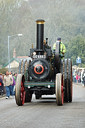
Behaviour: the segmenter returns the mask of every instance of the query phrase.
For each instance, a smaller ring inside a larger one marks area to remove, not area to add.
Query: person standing
[[[8,99],[9,98],[11,93],[12,93],[11,90],[11,85],[13,84],[13,80],[11,76],[10,76],[8,71],[6,71],[6,75],[4,77],[4,85],[6,89],[6,99]]]
[[[4,91],[3,84],[3,77],[1,72],[0,74],[0,95],[3,95],[3,89]]]
[[[13,77],[14,77],[15,83],[16,86],[17,73],[15,73]],[[14,87],[13,92],[14,90],[14,94],[15,96],[15,85]]]
[[[83,75],[83,81],[85,87],[85,71]]]
[[[78,84],[78,73],[76,76],[76,81]]]
[[[16,84],[17,73],[15,73],[13,77],[14,77],[15,82]]]
[[[13,95],[14,82],[12,72],[9,72],[9,75],[10,77],[13,81],[10,82],[10,97],[13,97],[14,93]]]

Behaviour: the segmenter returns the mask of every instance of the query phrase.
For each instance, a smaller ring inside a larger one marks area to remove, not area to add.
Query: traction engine
[[[30,55],[31,59],[29,60],[22,60],[19,64],[19,71],[17,77],[15,91],[15,95],[16,103],[18,106],[22,106],[23,104],[27,102],[31,102],[33,92],[34,94],[35,92],[36,99],[40,99],[42,96],[43,95],[51,95],[55,94],[56,96],[56,101],[57,105],[63,105],[64,102],[72,102],[72,63],[70,59],[61,59],[60,54],[60,43],[57,43],[55,52],[52,52],[52,50],[50,46],[48,44],[48,38],[46,38],[46,42],[44,44],[44,25],[45,21],[43,20],[38,20],[36,21],[37,27],[37,35],[36,48],[34,48],[30,49]]]

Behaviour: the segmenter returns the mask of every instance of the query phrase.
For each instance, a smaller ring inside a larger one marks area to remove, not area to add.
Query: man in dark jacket
[[[85,72],[83,76],[83,82],[85,87]]]

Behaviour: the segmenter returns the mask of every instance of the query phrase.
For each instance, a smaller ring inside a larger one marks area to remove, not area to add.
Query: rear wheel
[[[72,102],[72,61],[69,59],[65,59],[65,65],[64,70],[65,68],[64,73],[64,85],[65,89],[64,96],[64,101],[67,102]]]
[[[68,102],[68,83],[67,74],[68,76],[67,71],[67,59],[65,59],[64,62],[64,89],[65,87],[64,94],[64,101],[67,102]]]
[[[25,94],[24,81],[24,76],[21,75],[23,74],[18,74],[16,82],[15,93],[15,97],[16,103],[18,106],[22,106],[24,104],[25,100]]]
[[[68,96],[69,99],[69,102],[72,102],[72,62],[69,58],[68,60],[68,83],[69,89],[68,87],[69,91],[68,90],[69,94],[69,98]]]
[[[63,75],[60,73],[56,74],[55,88],[56,93],[56,97],[57,105],[63,105],[64,100],[64,96],[63,83]]]

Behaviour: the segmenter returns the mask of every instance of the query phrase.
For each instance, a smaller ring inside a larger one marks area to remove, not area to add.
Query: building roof
[[[31,57],[25,56],[18,56],[17,58],[13,58],[10,60],[10,63],[14,61],[14,60],[19,63],[21,60],[26,60],[24,59],[31,60]],[[10,64],[9,63],[9,62],[7,62],[7,63],[2,66],[5,67]]]
[[[19,60],[16,58],[12,58],[9,63],[8,61],[7,63],[2,66],[5,67],[8,65],[10,65],[8,64],[15,60],[16,61],[19,63]]]

